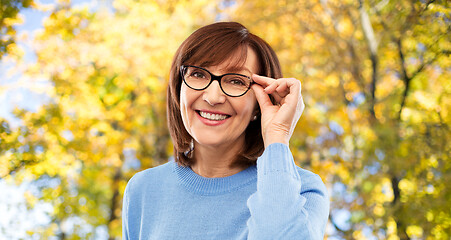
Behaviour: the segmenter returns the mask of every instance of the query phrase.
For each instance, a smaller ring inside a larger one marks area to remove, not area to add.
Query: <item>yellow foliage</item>
[[[38,198],[31,193],[30,191],[26,191],[24,194],[24,197],[28,206],[31,208],[34,208],[35,204],[38,202]]]
[[[20,57],[24,55],[24,50],[15,43],[10,43],[12,44],[7,45],[7,52],[11,55],[15,56]]]
[[[333,88],[338,87],[339,83],[339,80],[337,76],[333,75],[328,75],[325,80],[325,81],[328,86],[329,87]]]
[[[435,110],[437,107],[437,97],[435,94],[423,92],[421,91],[417,91],[413,93],[413,95],[417,102],[426,110],[431,111],[435,111]]]
[[[373,209],[373,212],[376,216],[381,217],[385,214],[385,208],[380,204],[376,204]]]
[[[367,239],[362,231],[358,230],[356,232],[355,230],[352,234],[353,238],[356,239],[361,239],[363,240]]]
[[[412,195],[417,188],[415,184],[411,181],[407,179],[402,179],[399,183],[399,187],[403,192],[403,193],[408,195]]]
[[[3,20],[3,24],[8,26],[19,25],[24,23],[24,16],[22,14],[18,14],[14,17],[16,18],[5,18],[1,20]]]
[[[389,237],[389,239],[398,239],[400,238],[396,235],[397,233],[397,228],[396,223],[391,217],[387,223],[387,233]]]
[[[408,236],[411,238],[422,238],[423,236],[423,229],[419,226],[413,225],[409,225],[411,226],[408,226],[406,231]]]
[[[412,122],[413,123],[421,123],[422,121],[422,117],[421,112],[416,110],[417,109],[409,108],[404,108],[401,116],[403,120],[408,120]]]
[[[354,26],[352,22],[349,18],[342,18],[338,23],[338,28],[343,36],[344,37],[350,37],[354,31],[355,31]]]

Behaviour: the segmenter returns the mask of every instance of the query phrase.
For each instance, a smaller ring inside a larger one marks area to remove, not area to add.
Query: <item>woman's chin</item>
[[[196,144],[202,147],[211,148],[221,149],[222,148],[226,148],[231,150],[236,148],[237,147],[241,149],[243,147],[244,143],[244,134],[241,135],[241,136],[229,138],[225,138],[221,137],[217,132],[215,135],[206,135],[194,137]]]
[[[225,144],[223,141],[221,141],[210,139],[196,139],[197,144],[203,147],[220,147]]]

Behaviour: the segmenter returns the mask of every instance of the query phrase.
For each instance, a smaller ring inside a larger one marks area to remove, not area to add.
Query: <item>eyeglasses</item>
[[[217,76],[211,73],[206,69],[201,67],[193,66],[187,65],[189,66],[181,66],[181,73],[183,80],[188,87],[195,90],[205,90],[215,80],[217,80],[221,89],[227,96],[234,97],[239,97],[245,94],[250,88],[253,83],[250,77],[240,74],[232,73],[228,73],[223,75]]]

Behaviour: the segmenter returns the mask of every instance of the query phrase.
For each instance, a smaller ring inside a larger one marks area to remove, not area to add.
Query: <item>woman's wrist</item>
[[[265,149],[270,145],[274,143],[281,143],[286,145],[289,146],[289,138],[277,136],[274,136],[264,139]]]

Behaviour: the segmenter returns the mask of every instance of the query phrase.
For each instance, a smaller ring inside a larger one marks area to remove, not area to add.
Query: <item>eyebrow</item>
[[[252,73],[248,68],[242,67],[232,67],[230,68],[226,68],[226,71],[236,72],[245,71],[249,73],[251,76],[252,74]]]
[[[224,74],[230,73],[234,73],[247,75],[244,73],[238,73],[241,71],[245,71],[249,74],[248,77],[252,77],[250,76],[254,73],[247,68],[243,66],[238,66],[236,65],[234,66],[222,68],[226,73]],[[192,64],[195,66],[201,67],[206,69],[211,72],[210,66],[204,66],[201,64]]]

